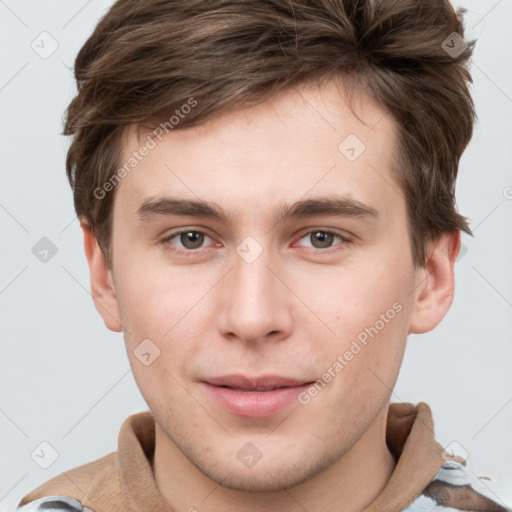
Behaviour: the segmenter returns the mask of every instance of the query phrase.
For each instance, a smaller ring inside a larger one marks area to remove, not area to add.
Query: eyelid
[[[298,232],[296,236],[301,238],[305,235],[310,233],[319,232],[330,233],[341,237],[348,240],[352,236],[348,232],[334,228],[321,227],[317,226],[310,226],[303,229]]]

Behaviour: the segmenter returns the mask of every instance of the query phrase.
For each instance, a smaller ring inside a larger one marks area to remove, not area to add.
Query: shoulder
[[[443,512],[453,511],[468,512],[479,511],[508,512],[512,511],[500,497],[495,482],[487,477],[479,477],[464,464],[453,461],[447,461],[437,472],[433,479],[420,496],[403,512],[418,512],[422,511]]]
[[[75,499],[64,496],[47,496],[33,501],[16,509],[16,512],[94,512],[87,507],[83,507],[81,503]]]
[[[82,503],[88,504],[91,497],[102,496],[114,496],[119,494],[116,460],[116,451],[86,464],[67,470],[45,482],[24,496],[18,503],[17,512],[31,512],[35,511],[48,512],[57,511],[80,512],[92,512],[90,508],[85,507]]]

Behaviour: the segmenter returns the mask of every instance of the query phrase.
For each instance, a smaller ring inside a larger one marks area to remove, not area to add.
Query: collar
[[[157,487],[151,463],[155,447],[155,422],[150,410],[130,415],[123,423],[118,435],[118,450],[92,462],[64,472],[29,493],[20,501],[19,506],[47,496],[68,496],[97,512],[174,512]],[[443,464],[443,448],[435,439],[431,409],[421,401],[417,406],[409,403],[392,403],[388,409],[386,442],[396,461],[396,466],[386,486],[364,512],[401,512],[421,494]]]

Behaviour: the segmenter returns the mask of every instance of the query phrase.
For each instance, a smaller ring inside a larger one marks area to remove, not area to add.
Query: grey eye
[[[333,244],[334,238],[336,237],[342,241],[344,239],[339,235],[330,231],[322,230],[314,230],[304,235],[300,240],[309,240],[311,245],[307,246],[318,249],[323,249],[330,248]]]

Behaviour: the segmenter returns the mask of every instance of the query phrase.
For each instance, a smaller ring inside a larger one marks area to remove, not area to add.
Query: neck
[[[250,492],[231,489],[217,484],[198,470],[156,424],[156,441],[153,465],[156,483],[162,495],[175,511],[184,511],[235,512],[242,509],[247,512],[304,512],[333,512],[341,510],[345,512],[359,512],[364,510],[380,493],[387,483],[394,469],[395,461],[388,449],[385,439],[387,408],[385,408],[358,441],[339,459],[327,469],[310,480],[292,488],[276,492]]]

